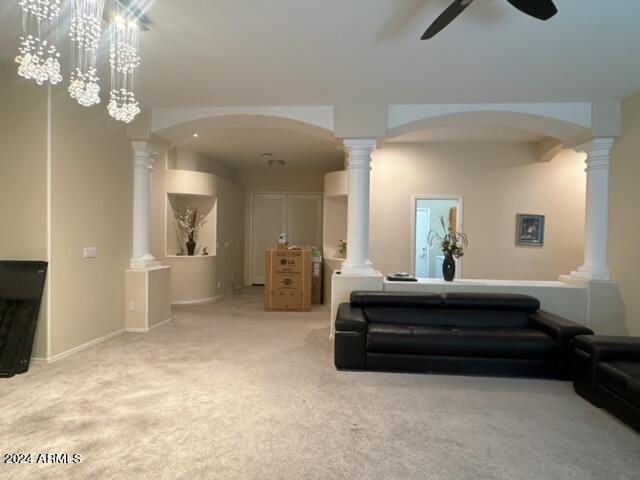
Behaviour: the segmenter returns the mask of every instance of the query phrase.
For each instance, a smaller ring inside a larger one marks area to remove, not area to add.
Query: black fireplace
[[[47,263],[39,261],[0,261],[0,377],[9,377],[28,371],[36,329],[36,325],[45,283],[47,268]]]

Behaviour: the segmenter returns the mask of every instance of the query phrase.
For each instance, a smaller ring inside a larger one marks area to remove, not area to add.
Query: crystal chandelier
[[[58,20],[61,9],[61,0],[19,0],[23,19],[23,35],[20,43],[19,54],[14,60],[19,64],[18,73],[22,77],[35,80],[39,86],[47,82],[54,85],[62,81],[59,59],[60,55],[56,47]]]
[[[70,84],[68,90],[70,94],[80,105],[89,106],[100,103],[99,93],[100,89],[98,81],[96,65],[96,55],[102,34],[101,24],[105,0],[72,0],[72,13],[70,33],[72,48],[72,66]]]
[[[139,49],[139,25],[133,18],[126,18],[123,14],[118,14],[113,19],[110,26],[110,54],[111,82],[110,101],[107,107],[110,115],[117,120],[127,123],[131,122],[140,111],[139,105],[136,99],[136,92],[137,84],[136,71],[140,64]]]

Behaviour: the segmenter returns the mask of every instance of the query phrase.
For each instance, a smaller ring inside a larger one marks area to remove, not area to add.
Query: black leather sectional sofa
[[[578,336],[575,340],[574,375],[574,388],[577,393],[595,405],[605,409],[640,432],[640,338],[628,337],[594,336]]]
[[[577,334],[591,335],[592,331],[578,324],[541,310],[539,301],[530,296],[458,293],[438,294],[360,291],[351,293],[351,302],[339,305],[335,325],[335,365],[339,369],[391,370],[498,375],[550,376],[570,380],[573,339]]]

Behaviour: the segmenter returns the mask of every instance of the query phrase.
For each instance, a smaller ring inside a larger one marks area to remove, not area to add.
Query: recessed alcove
[[[190,194],[167,193],[166,202],[166,228],[165,257],[179,257],[192,258],[203,257],[205,247],[208,252],[208,256],[216,256],[216,236],[217,200],[213,196]],[[186,256],[186,235],[177,224],[175,216],[176,212],[187,208],[192,208],[196,210],[198,215],[205,215],[206,221],[200,230],[196,242],[196,248],[194,256]]]

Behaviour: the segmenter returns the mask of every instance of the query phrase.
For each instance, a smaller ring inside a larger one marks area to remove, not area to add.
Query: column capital
[[[575,147],[575,151],[587,154],[586,162],[587,166],[587,171],[599,168],[609,168],[611,161],[611,154],[612,148],[615,142],[615,138],[611,137],[601,137],[597,138],[594,138]]]
[[[349,153],[354,152],[360,151],[370,153],[377,147],[377,139],[344,139],[343,141],[345,148]]]
[[[141,153],[145,152],[149,154],[150,156],[153,151],[152,145],[149,141],[141,140],[135,140],[131,141],[132,150],[133,149],[135,153],[141,152]]]
[[[134,166],[137,168],[152,170],[153,159],[152,156],[153,151],[152,147],[150,143],[146,141],[132,141],[131,143],[134,154]]]
[[[345,149],[347,153],[347,169],[357,169],[359,168],[370,169],[371,165],[371,155],[377,146],[377,139],[345,139],[344,142]]]

